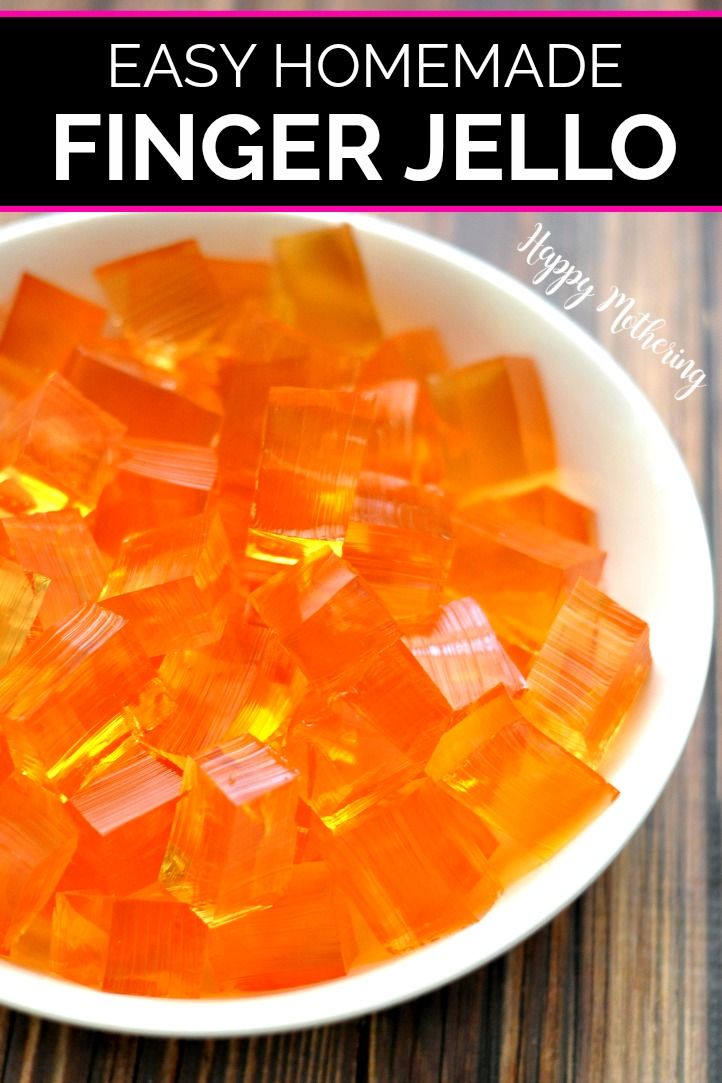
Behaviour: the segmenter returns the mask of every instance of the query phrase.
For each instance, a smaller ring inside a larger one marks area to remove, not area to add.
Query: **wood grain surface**
[[[684,757],[657,808],[605,875],[573,906],[516,950],[463,980],[407,1005],[348,1024],[279,1037],[237,1041],[169,1042],[102,1035],[66,1028],[0,1009],[0,1083],[418,1083],[698,1083],[722,1081],[722,744],[718,735],[719,657],[713,663],[704,703]],[[611,336],[608,318],[583,305],[572,316],[608,346],[652,400],[686,460],[704,507],[718,567],[722,534],[720,489],[722,384],[719,367],[722,350],[722,216],[698,214],[405,214],[390,216],[476,252],[528,282],[530,273],[516,247],[541,217],[560,251],[602,284],[618,283],[642,308],[665,318],[677,341],[707,372],[708,386],[680,403],[673,398],[678,383],[672,374],[625,336]],[[673,0],[676,8],[716,6]],[[618,2],[590,2],[583,7],[620,7]],[[443,6],[399,1],[392,6]],[[354,7],[382,7],[357,0]],[[264,7],[303,6],[265,2]],[[509,0],[504,7],[526,6]]]

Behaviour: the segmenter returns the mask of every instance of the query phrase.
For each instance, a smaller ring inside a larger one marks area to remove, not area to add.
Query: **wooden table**
[[[722,840],[720,814],[721,759],[716,710],[718,670],[710,676],[705,703],[682,762],[655,811],[607,873],[569,910],[510,954],[461,981],[407,1005],[348,1024],[280,1037],[228,1042],[168,1042],[91,1034],[0,1010],[0,1083],[367,1083],[670,1083],[701,1083],[722,1078]],[[581,305],[573,315],[609,347],[649,395],[682,450],[707,513],[713,539],[720,539],[720,382],[717,368],[722,350],[722,216],[690,214],[549,214],[540,215],[557,249],[601,284],[618,284],[644,308],[665,318],[677,341],[707,372],[709,385],[681,402],[674,400],[677,378],[626,337],[609,335],[609,318]],[[515,246],[532,231],[537,215],[409,214],[392,216],[478,253],[528,282],[531,273]]]

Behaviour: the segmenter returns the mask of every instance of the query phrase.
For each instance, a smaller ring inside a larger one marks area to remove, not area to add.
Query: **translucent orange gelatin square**
[[[144,651],[152,658],[183,647],[194,648],[213,642],[221,633],[223,625],[222,615],[212,609],[192,578],[184,578],[103,599],[103,604],[127,619]]]
[[[463,504],[463,515],[466,521],[483,525],[487,521],[497,522],[501,518],[537,524],[570,539],[589,545],[595,545],[597,537],[596,514],[592,509],[551,487],[544,485],[527,489],[512,495],[490,499],[484,499],[472,504]]]
[[[434,619],[425,626],[407,633],[404,639],[406,645],[454,709],[465,707],[501,682],[511,694],[524,690],[525,681],[497,638],[484,612],[473,598],[466,597],[453,600],[443,605]]]
[[[113,480],[103,491],[94,515],[94,534],[103,551],[115,553],[123,539],[130,535],[199,515],[206,509],[217,475],[217,455],[215,450],[197,445],[140,439],[125,439],[122,445],[118,472]]]
[[[203,984],[206,946],[206,931],[201,921],[186,908],[161,892],[130,898],[119,899],[92,892],[66,892],[58,895],[53,920],[53,934],[51,954],[53,970],[62,977],[111,992],[140,996],[175,997],[195,997],[200,995]]]
[[[32,777],[51,779],[65,794],[77,787],[89,765],[129,729],[119,714],[125,705],[133,702],[155,671],[123,618],[96,605],[87,604],[68,616],[63,622],[28,641],[19,654],[0,671],[0,716],[16,762]]]
[[[398,478],[380,474],[363,473],[359,480],[343,547],[343,556],[375,590],[390,613],[398,621],[419,621],[430,615],[438,607],[451,564],[453,545],[451,521],[442,492],[430,487],[414,486]]]
[[[357,816],[398,790],[418,774],[418,766],[396,748],[390,740],[340,696],[328,702],[322,695],[312,694],[305,698],[298,707],[283,743],[283,758],[298,770],[304,799],[330,830],[342,829]]]
[[[244,324],[244,338],[239,344],[228,368],[224,396],[224,418],[219,445],[220,476],[224,482],[254,487],[262,446],[264,425],[271,387],[338,389],[353,386],[358,366],[336,350],[324,346],[276,321],[265,319]]]
[[[502,684],[497,684],[474,701],[455,713],[452,723],[442,735],[426,765],[426,774],[437,782],[453,771],[471,755],[484,741],[488,741],[503,727],[518,720],[520,715],[519,706]]]
[[[104,599],[185,578],[193,579],[201,591],[212,589],[218,582],[229,560],[226,539],[219,518],[213,515],[191,517],[181,522],[135,534],[126,540],[108,577]]]
[[[78,849],[63,879],[63,888],[73,890],[96,890],[118,895],[127,895],[157,880],[167,846],[177,801],[181,793],[181,772],[131,736],[96,764],[68,804],[78,828]]]
[[[113,313],[119,318],[123,330],[133,347],[161,367],[172,368],[175,361],[193,352],[208,339],[223,315],[223,299],[212,271],[195,241],[188,240],[121,259],[101,266],[95,272]]]
[[[442,477],[444,469],[442,448],[437,423],[431,409],[428,393],[424,385],[416,379],[396,379],[367,385],[363,390],[364,397],[373,405],[374,413],[373,422],[369,433],[363,466],[365,470],[391,474],[417,482],[436,482]]]
[[[49,900],[73,854],[78,838],[69,814],[58,799],[40,786],[19,774],[15,774],[0,781],[0,954],[7,955],[13,942],[23,933]]]
[[[117,899],[113,901],[109,935],[109,950],[102,986],[105,991],[137,996],[192,998],[201,995],[204,978],[207,932],[202,922],[186,907],[169,898]]]
[[[103,308],[54,285],[30,274],[24,274],[21,278],[0,339],[0,353],[18,366],[19,385],[26,393],[41,382],[48,373],[63,366],[72,349],[79,343],[91,346],[100,336],[107,317]]]
[[[360,471],[371,414],[371,406],[360,396],[344,391],[274,387],[270,389],[249,534],[249,552],[288,562],[298,559],[307,551],[313,551],[321,543],[342,544]]]
[[[272,577],[250,595],[250,601],[266,624],[273,629],[310,679],[328,682],[341,681],[347,672],[362,670],[377,651],[399,638],[400,630],[377,597],[364,583],[350,565],[327,549]]]
[[[267,305],[270,299],[272,270],[270,263],[262,260],[242,260],[213,257],[206,261],[218,288],[223,296],[239,305],[252,301],[259,301]]]
[[[472,525],[459,518],[454,518],[454,527],[456,542],[450,577],[451,586],[478,599],[498,635],[530,651],[537,650],[545,638],[558,607],[579,577],[598,581],[606,555],[594,547],[572,540],[536,524],[502,519],[482,525]]]
[[[432,757],[431,767],[440,784],[459,801],[482,817],[492,830],[497,829],[545,861],[615,800],[617,789],[526,721],[516,707],[516,717],[495,730],[499,709],[497,704],[492,720],[484,711],[477,711],[474,718],[478,726],[476,745],[472,745],[472,735],[468,720],[459,723],[465,730],[458,739],[459,760],[442,775]],[[451,742],[458,738],[452,730],[445,740]]]
[[[408,950],[470,923],[493,904],[499,890],[487,864],[496,843],[491,833],[477,820],[429,781],[357,819],[345,830],[326,837],[325,850],[341,886],[350,897],[379,941],[394,952]]]
[[[441,735],[451,723],[452,710],[449,703],[406,646],[399,640],[377,651],[361,675],[348,683],[341,695],[345,701],[364,716],[398,748],[414,761],[425,762]]]
[[[557,615],[548,635],[528,674],[528,690],[522,701],[523,712],[540,730],[593,767],[599,762],[643,685],[651,666],[648,625],[584,580],[579,580]]]
[[[50,628],[84,603],[97,600],[106,578],[107,570],[106,561],[97,546],[85,521],[77,510],[69,508],[60,511],[24,516],[8,517],[0,520],[0,549],[32,572],[49,580],[38,616],[38,627]]]
[[[429,376],[428,385],[433,403],[443,425],[446,470],[444,482],[449,489],[467,499],[474,490],[526,475],[551,470],[556,466],[555,444],[541,381],[533,360],[521,357],[501,357],[450,370],[445,374]]]
[[[345,955],[349,952],[350,924],[327,866],[322,862],[308,862],[294,867],[286,892],[269,907],[253,911],[234,921],[209,930],[208,938],[210,963],[220,990],[226,992],[235,990],[254,991],[297,987],[341,977],[346,973]]]
[[[44,973],[48,973],[51,969],[51,952],[52,920],[54,908],[54,895],[34,917],[21,936],[14,940],[8,954],[8,960],[15,966]]]
[[[156,748],[174,755],[197,755],[215,747],[227,739],[249,733],[260,740],[266,740],[282,726],[292,710],[296,694],[294,666],[278,639],[270,630],[259,625],[247,624],[216,644],[197,650],[181,650],[168,652],[157,673],[163,692],[162,704],[154,697],[141,701],[134,713],[139,726],[148,733],[148,740]]]
[[[344,225],[288,235],[276,239],[275,252],[282,285],[294,308],[295,321],[300,328],[322,339],[360,349],[366,349],[377,345],[382,336],[379,321],[351,226]]]
[[[130,437],[194,444],[206,446],[213,441],[220,427],[221,418],[219,414],[204,408],[176,391],[163,386],[158,379],[151,379],[152,369],[144,379],[139,366],[122,365],[117,359],[83,349],[75,349],[63,371],[64,375],[83,395],[124,424]]]
[[[46,494],[47,506],[39,506],[40,511],[55,510],[69,502],[86,509],[94,507],[103,488],[113,475],[125,427],[84,397],[59,374],[54,374],[35,392],[12,408],[0,423],[0,467],[9,468],[24,487],[33,482],[38,482],[53,490]]]
[[[123,542],[101,595],[103,605],[121,614],[131,622],[144,649],[152,656],[185,646],[194,647],[215,640],[222,629],[222,617],[211,610],[228,582],[230,553],[220,517],[216,515],[202,515],[133,535]]]
[[[419,328],[399,333],[383,340],[376,350],[363,365],[359,383],[364,386],[382,381],[412,378],[421,378],[432,373],[439,373],[448,370],[450,366],[449,356],[437,331],[433,328]]]
[[[235,325],[232,355],[220,370],[220,385],[224,400],[229,408],[234,395],[241,395],[244,378],[251,366],[258,366],[260,378],[264,372],[273,373],[273,378],[265,382],[266,389],[271,386],[286,386],[328,388],[349,388],[355,386],[363,359],[346,348],[323,341],[311,331],[307,332],[293,326],[278,314],[256,313],[246,316]]]
[[[50,969],[64,979],[98,989],[102,988],[107,962],[113,903],[112,897],[92,892],[58,891],[55,897],[51,928]]]
[[[180,902],[186,903],[209,925],[221,924],[279,896],[288,884],[296,842],[295,810],[298,797],[297,774],[279,761],[266,747],[247,735],[196,758],[188,757],[184,778],[184,795],[178,806],[160,881]]]

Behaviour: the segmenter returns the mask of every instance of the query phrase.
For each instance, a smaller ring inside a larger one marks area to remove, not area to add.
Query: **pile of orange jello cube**
[[[26,273],[8,307],[0,347],[0,953],[15,963],[117,993],[194,997],[292,987],[338,977],[466,926],[484,914],[511,881],[549,858],[618,795],[596,770],[650,669],[648,626],[597,589],[605,558],[596,541],[594,512],[558,490],[554,440],[540,377],[532,360],[509,355],[454,368],[436,331],[424,327],[385,337],[349,226],[283,235],[269,260],[214,259],[190,240],[108,262],[95,272],[107,309]]]

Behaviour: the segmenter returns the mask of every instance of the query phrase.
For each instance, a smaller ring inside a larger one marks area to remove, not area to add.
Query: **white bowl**
[[[496,353],[528,353],[539,360],[570,489],[599,509],[602,545],[610,552],[604,582],[610,595],[650,622],[654,669],[624,737],[605,773],[622,792],[616,803],[551,861],[510,889],[479,923],[416,952],[340,980],[288,992],[221,1000],[175,1001],[105,994],[0,963],[0,1003],[54,1019],[108,1030],[183,1037],[250,1035],[328,1023],[375,1010],[423,993],[489,962],[535,931],[565,907],[603,871],[647,816],[667,781],[687,740],[703,689],[711,645],[713,606],[711,563],[702,517],[688,474],[673,443],[649,403],[612,358],[567,316],[496,268],[457,249],[381,219],[352,216],[387,330],[435,323],[460,363]],[[195,236],[211,255],[265,256],[273,236],[349,218],[338,214],[59,214],[23,221],[0,230],[0,297],[9,295],[20,272],[26,269],[90,296],[98,294],[90,272],[95,265],[141,249]]]

